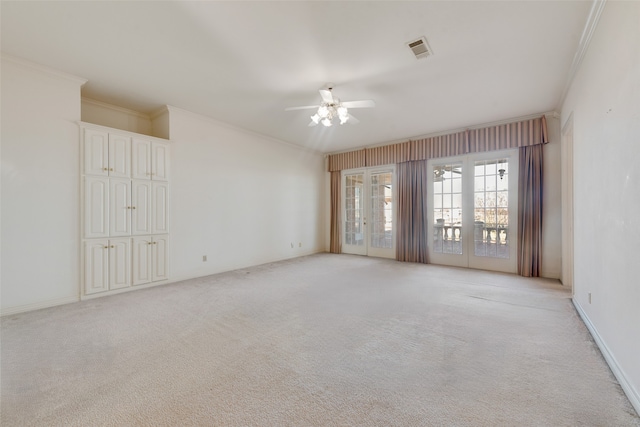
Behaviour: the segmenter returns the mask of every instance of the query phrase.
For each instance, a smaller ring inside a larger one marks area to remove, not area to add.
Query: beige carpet
[[[214,276],[3,318],[1,360],[1,422],[3,426],[129,426],[639,426],[640,421],[572,306],[569,294],[555,281],[343,255],[321,254]]]

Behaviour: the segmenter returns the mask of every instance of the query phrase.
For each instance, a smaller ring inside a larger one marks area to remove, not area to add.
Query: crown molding
[[[587,52],[593,35],[596,29],[603,10],[606,4],[607,0],[593,0],[591,8],[577,48],[560,98],[556,109],[560,110],[569,90]]]
[[[76,83],[80,86],[82,86],[89,80],[57,70],[53,68],[29,61],[0,51],[0,57],[2,61],[7,61],[26,68],[63,80],[72,81],[70,82]]]
[[[148,118],[152,120],[154,120],[160,116],[170,113],[169,106],[165,105],[158,109],[150,113],[149,112]]]

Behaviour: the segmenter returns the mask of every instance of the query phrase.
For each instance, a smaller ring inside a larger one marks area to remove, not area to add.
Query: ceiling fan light
[[[319,107],[318,110],[317,114],[322,118],[326,118],[329,114],[329,109],[327,108],[328,107],[323,105]]]
[[[317,113],[315,114],[314,115],[310,117],[312,121],[316,124],[318,124],[320,120],[320,117]]]
[[[347,123],[348,119],[349,119],[348,115],[346,115],[338,117],[340,118],[340,123],[341,125]]]
[[[337,112],[340,118],[346,117],[348,116],[348,112],[347,108],[341,105],[337,108]]]
[[[332,124],[331,120],[327,118],[325,118],[322,120],[322,124],[327,127],[330,127]]]

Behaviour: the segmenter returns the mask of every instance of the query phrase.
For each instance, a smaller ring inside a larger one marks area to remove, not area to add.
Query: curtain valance
[[[542,116],[533,119],[459,132],[400,143],[332,155],[329,155],[329,171],[336,171],[361,167],[400,163],[408,161],[425,160],[433,158],[456,156],[472,152],[482,152],[509,149],[548,143],[548,136],[546,118]]]
[[[402,163],[410,160],[410,146],[408,141],[404,143],[401,143],[364,149],[366,150],[365,162],[366,160],[366,166],[373,166]]]
[[[328,160],[328,169],[330,172],[356,168],[365,167],[366,165],[366,150],[364,149],[332,155],[329,155]]]

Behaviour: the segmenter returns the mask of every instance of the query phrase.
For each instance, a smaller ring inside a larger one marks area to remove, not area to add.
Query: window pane
[[[433,239],[432,246],[435,252],[439,253],[454,254],[462,254],[462,231],[461,227],[462,221],[462,162],[457,163],[434,165],[433,171],[434,175],[434,193],[432,197],[434,222],[433,227]]]
[[[509,258],[509,230],[508,217],[509,211],[508,198],[508,185],[507,162],[506,158],[493,160],[475,162],[476,176],[474,182],[474,255],[479,256]],[[485,170],[482,176],[477,172],[481,169]]]

